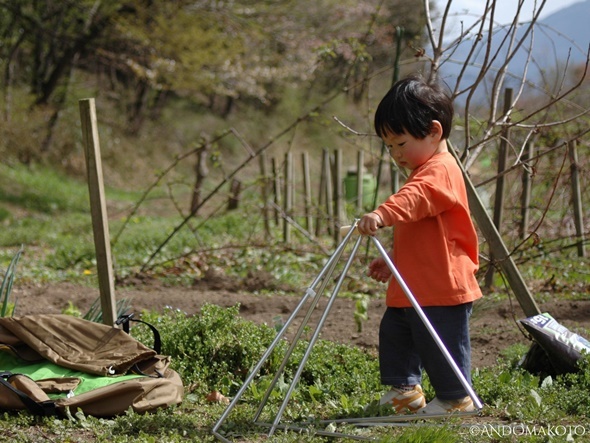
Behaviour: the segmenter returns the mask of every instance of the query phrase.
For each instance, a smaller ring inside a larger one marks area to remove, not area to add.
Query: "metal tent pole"
[[[269,437],[278,429],[303,430],[305,426],[313,423],[281,424],[281,419],[293,392],[300,378],[304,368],[343,283],[351,264],[355,257],[362,240],[356,228],[358,218],[353,225],[341,228],[341,232],[347,232],[339,246],[316,278],[307,290],[304,296],[283,327],[247,378],[212,430],[215,437],[222,442],[232,443],[219,433],[219,429],[283,336],[309,297],[314,299],[285,356],[255,415],[254,424],[270,428]],[[353,233],[358,235],[356,242],[319,321],[277,414],[272,424],[257,422],[270,395],[287,364],[334,270],[343,252]],[[459,368],[390,258],[388,254],[377,238],[371,237],[380,254],[444,356],[475,405],[477,411],[465,413],[441,414],[429,416],[416,414],[403,416],[346,418],[330,420],[321,420],[315,423],[347,423],[362,426],[381,426],[402,425],[410,421],[430,418],[434,419],[476,414],[483,406],[470,384]],[[351,438],[362,440],[371,440],[371,438],[349,435],[336,432],[323,431],[320,435]]]
[[[254,421],[258,420],[275,386],[288,363],[290,358],[296,347],[320,299],[323,294],[336,265],[349,239],[347,239],[341,243],[342,247],[339,247],[333,256],[333,259],[325,265],[320,275],[311,286],[313,291],[316,285],[321,281],[320,287],[314,294],[313,300],[309,307],[307,312],[291,342],[290,346],[284,356],[283,360],[272,381],[266,391],[264,396],[254,417]]]
[[[292,382],[286,394],[282,404],[275,418],[268,435],[271,436],[274,432],[279,424],[280,420],[294,389],[303,371],[305,365],[318,338],[329,312],[346,276],[348,270],[354,258],[362,240],[362,237],[359,237],[354,245],[353,250],[337,283],[321,318],[311,339],[305,353],[295,374]]]
[[[462,385],[471,398],[477,409],[481,409],[483,406],[470,384],[465,377],[450,354],[415,298],[390,258],[387,252],[376,237],[372,236],[372,240],[384,259],[388,267],[404,292],[406,296],[418,314],[422,321],[444,356]]]
[[[324,266],[322,270],[306,291],[303,297],[263,355],[247,377],[243,384],[216,423],[212,429],[213,435],[220,440],[225,442],[229,441],[218,432],[220,428],[229,415],[264,364],[285,334],[291,324],[310,297],[314,297],[319,299],[314,289],[320,281],[325,280],[332,274],[334,268],[341,256],[349,240],[353,234],[353,230],[350,230]],[[310,317],[312,308],[308,314]],[[267,394],[265,401],[269,398]],[[264,405],[261,406],[260,411]]]

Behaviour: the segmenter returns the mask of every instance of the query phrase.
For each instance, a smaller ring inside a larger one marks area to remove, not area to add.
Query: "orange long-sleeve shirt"
[[[394,226],[393,262],[407,285],[421,306],[450,306],[474,301],[482,296],[475,274],[478,268],[478,238],[470,215],[464,180],[461,171],[451,153],[444,152],[435,155],[426,163],[413,171],[405,184],[373,212],[380,216],[385,226]],[[393,277],[388,285],[386,304],[391,307],[410,307],[411,303]]]

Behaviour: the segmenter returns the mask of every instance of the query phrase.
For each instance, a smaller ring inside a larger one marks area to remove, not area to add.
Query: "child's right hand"
[[[375,213],[368,213],[363,216],[360,220],[357,225],[358,230],[361,235],[367,235],[372,236],[376,234],[378,229],[383,226],[383,222],[380,216]]]
[[[371,278],[375,280],[383,283],[388,281],[392,274],[391,270],[389,268],[382,257],[380,257],[373,260],[369,265],[369,269],[367,275]]]

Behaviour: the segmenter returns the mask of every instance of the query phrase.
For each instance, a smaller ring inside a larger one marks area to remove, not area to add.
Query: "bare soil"
[[[167,306],[191,314],[198,313],[203,304],[210,303],[226,307],[240,304],[240,315],[251,321],[272,325],[277,316],[286,321],[303,297],[306,289],[286,295],[283,290],[274,295],[260,295],[255,292],[263,287],[267,289],[270,283],[264,274],[238,282],[226,280],[218,276],[211,276],[198,282],[192,288],[168,287],[154,281],[136,282],[132,285],[117,290],[117,297],[130,300],[134,312],[145,310],[163,311]],[[473,368],[494,365],[503,350],[514,344],[521,343],[528,346],[530,342],[520,328],[517,319],[526,318],[516,300],[498,302],[485,297],[475,305],[471,323]],[[82,312],[86,312],[99,295],[98,289],[68,283],[59,283],[46,285],[13,287],[13,295],[17,301],[17,315],[62,312],[70,302]],[[338,297],[334,302],[321,333],[321,338],[375,350],[378,346],[378,325],[385,306],[383,299],[372,299],[369,306],[368,317],[359,333],[354,319],[355,301]],[[590,331],[590,300],[576,301],[561,299],[556,295],[551,302],[538,302],[540,309],[549,313],[563,325],[584,336],[586,331]],[[324,311],[328,298],[323,297],[311,318],[310,326],[314,326]]]

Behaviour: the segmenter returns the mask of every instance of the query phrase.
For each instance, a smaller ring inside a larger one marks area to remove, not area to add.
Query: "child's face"
[[[442,151],[441,138],[440,133],[435,131],[423,139],[418,139],[406,132],[399,134],[388,133],[383,137],[383,141],[388,148],[391,156],[397,164],[401,167],[413,170],[419,167],[428,161],[433,155]]]

